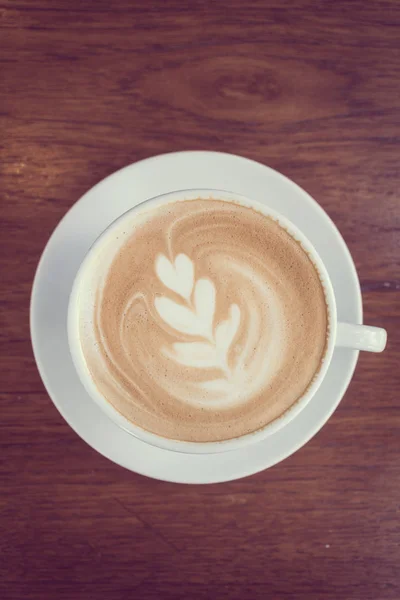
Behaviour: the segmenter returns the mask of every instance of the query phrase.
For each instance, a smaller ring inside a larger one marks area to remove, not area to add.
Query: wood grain
[[[400,4],[396,1],[311,1],[275,2],[262,0],[218,2],[171,0],[138,1],[0,0],[0,150],[1,154],[0,309],[1,394],[0,597],[9,600],[157,598],[230,598],[399,600],[399,532],[400,464],[399,460],[400,256],[399,144],[400,140]],[[98,180],[130,162],[155,154],[182,149],[211,149],[241,154],[281,170],[309,191],[337,223],[354,257],[363,289],[365,321],[388,328],[389,342],[384,356],[362,355],[351,386],[333,418],[307,446],[275,468],[246,479],[221,485],[187,487],[157,482],[129,473],[96,454],[69,429],[45,393],[32,357],[28,326],[29,295],[36,264],[50,233],[69,207]]]

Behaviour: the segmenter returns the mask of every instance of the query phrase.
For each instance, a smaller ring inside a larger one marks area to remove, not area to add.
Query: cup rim
[[[96,239],[87,252],[75,276],[68,303],[67,326],[68,342],[71,356],[80,380],[90,397],[116,425],[141,440],[159,448],[182,453],[197,454],[210,454],[239,449],[268,437],[285,426],[299,414],[315,394],[323,381],[331,361],[335,344],[337,323],[336,304],[333,288],[327,269],[313,245],[297,226],[279,212],[260,202],[238,193],[222,189],[210,188],[191,188],[168,192],[152,197],[129,209],[112,222]],[[280,416],[257,430],[238,437],[225,440],[208,442],[197,442],[169,439],[141,428],[130,421],[115,409],[100,393],[91,377],[84,357],[79,338],[78,315],[79,317],[78,303],[81,285],[95,252],[108,236],[130,215],[170,203],[206,197],[205,199],[216,199],[252,207],[277,221],[308,253],[317,271],[324,289],[328,316],[328,329],[325,353],[318,371],[304,394]]]

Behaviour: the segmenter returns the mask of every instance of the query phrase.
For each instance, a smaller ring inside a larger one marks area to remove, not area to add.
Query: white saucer
[[[186,455],[160,449],[147,445],[113,424],[87,394],[77,376],[69,352],[66,325],[68,300],[73,280],[80,264],[93,241],[110,223],[128,209],[148,198],[170,191],[192,188],[210,188],[231,190],[264,203],[286,216],[303,231],[317,249],[329,272],[335,291],[339,321],[362,323],[362,304],[359,284],[352,258],[340,234],[322,208],[304,191],[282,175],[263,165],[238,156],[211,152],[178,152],[154,157],[126,167],[102,181],[83,196],[62,219],[48,242],[37,269],[31,297],[31,335],[36,361],[47,391],[61,414],[78,435],[101,454],[120,465],[137,473],[162,480],[185,483],[211,483],[232,480],[253,474],[274,465],[299,449],[323,426],[342,398],[354,372],[358,356],[357,350],[336,349],[326,377],[316,395],[296,418],[284,428],[263,441],[243,449],[215,455]]]

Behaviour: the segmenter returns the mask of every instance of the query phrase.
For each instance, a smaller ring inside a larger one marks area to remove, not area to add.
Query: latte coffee
[[[112,407],[138,427],[167,439],[200,442],[229,440],[258,430],[281,416],[303,396],[320,370],[327,346],[328,330],[328,311],[324,289],[316,268],[303,247],[277,221],[254,208],[233,201],[196,198],[146,207],[124,219],[117,232],[107,238],[93,259],[87,293],[79,301],[79,336],[84,361],[96,388]]]

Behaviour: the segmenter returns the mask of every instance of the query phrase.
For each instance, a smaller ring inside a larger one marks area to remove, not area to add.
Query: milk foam
[[[327,338],[327,317],[324,291],[314,266],[300,245],[275,221],[251,208],[223,201],[198,199],[173,203],[155,208],[125,224],[119,233],[118,252],[111,258],[110,246],[104,245],[97,258],[96,277],[92,282],[88,301],[81,313],[81,344],[88,368],[98,389],[117,410],[137,425],[165,437],[196,441],[213,441],[232,438],[257,429],[284,413],[306,390],[321,365]]]

